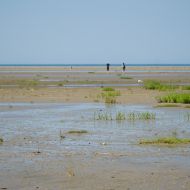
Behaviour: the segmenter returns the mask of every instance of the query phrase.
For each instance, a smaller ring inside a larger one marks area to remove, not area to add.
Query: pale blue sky
[[[79,63],[98,63],[103,64],[109,61],[111,63],[121,63],[127,60],[127,63],[190,63],[190,0],[0,0],[0,64],[9,63],[62,63],[66,64]]]

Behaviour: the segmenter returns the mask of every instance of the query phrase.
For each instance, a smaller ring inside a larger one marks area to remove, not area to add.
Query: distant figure
[[[125,72],[126,67],[124,61],[123,64],[123,72]]]
[[[107,71],[109,71],[110,64],[108,63],[106,64],[107,68]]]

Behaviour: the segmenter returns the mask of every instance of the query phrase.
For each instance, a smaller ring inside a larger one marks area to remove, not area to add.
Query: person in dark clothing
[[[107,71],[109,71],[110,64],[108,63],[106,64],[107,68]]]
[[[123,73],[125,71],[126,67],[124,61],[123,64]]]

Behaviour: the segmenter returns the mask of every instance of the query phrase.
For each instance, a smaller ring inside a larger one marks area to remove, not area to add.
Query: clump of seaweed
[[[190,143],[190,138],[179,138],[172,136],[174,137],[161,137],[156,139],[148,140],[142,140],[138,143],[141,144],[159,144],[157,145],[162,144],[175,145],[182,144],[186,144]]]
[[[71,134],[85,134],[89,132],[86,130],[71,130],[66,133]]]
[[[0,138],[0,143],[1,145],[4,141],[3,138]]]

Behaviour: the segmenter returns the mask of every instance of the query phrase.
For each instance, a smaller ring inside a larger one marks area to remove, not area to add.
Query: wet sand
[[[181,145],[176,147],[150,146],[142,146],[137,143],[140,139],[149,137],[149,138],[161,135],[170,134],[175,130],[182,137],[189,137],[190,133],[190,124],[184,119],[184,115],[190,109],[176,108],[154,108],[153,106],[157,104],[155,97],[167,93],[165,92],[146,90],[141,87],[116,87],[115,89],[120,91],[121,95],[117,97],[117,105],[105,105],[103,99],[97,97],[102,92],[102,88],[66,88],[56,85],[53,88],[45,86],[41,87],[29,86],[5,86],[0,88],[0,137],[3,137],[4,142],[0,147],[0,189],[28,190],[33,189],[53,190],[82,189],[86,190],[90,189],[105,190],[133,190],[140,189],[145,190],[149,189],[153,190],[164,189],[169,190],[190,189],[190,149],[189,145]],[[190,80],[189,73],[184,72],[176,73],[175,68],[146,68],[147,72],[140,73],[138,72],[122,73],[119,68],[109,72],[100,72],[99,68],[85,68],[83,72],[74,72],[82,70],[80,67],[68,72],[60,72],[60,68],[29,68],[30,72],[25,72],[26,68],[12,68],[11,73],[9,68],[4,67],[5,73],[0,71],[0,83],[10,85],[13,80],[30,79],[47,80],[46,82],[51,84],[52,80],[66,81],[65,84],[111,84],[130,84],[137,83],[138,78],[144,80],[152,78],[173,83],[185,83],[189,84]],[[152,111],[158,113],[158,119],[154,122],[137,122],[133,123],[129,122],[98,122],[93,120],[93,114],[95,110],[117,111],[115,110],[138,111]],[[87,135],[71,136],[67,135],[65,132],[72,129],[84,129],[88,131]],[[120,79],[121,75],[131,76],[133,79]],[[60,129],[64,134],[66,139],[60,139]],[[150,70],[163,70],[156,73],[147,71]],[[189,67],[183,67],[182,70],[189,70]],[[162,71],[164,70],[174,70],[173,72]],[[40,72],[40,70],[46,70],[47,72]],[[51,72],[53,70],[57,72]]]
[[[79,103],[84,102],[82,103],[93,102],[104,102],[104,98],[98,98],[99,95],[103,92],[101,88],[46,88],[31,88],[27,89],[13,88],[8,88],[4,89],[0,89],[0,101],[3,102],[56,102],[75,103]],[[121,95],[117,97],[117,103],[122,104],[156,104],[156,100],[155,97],[159,95],[163,94],[163,92],[148,91],[142,88],[134,87],[130,88],[114,88],[119,91],[120,91]]]
[[[140,84],[136,81],[140,80],[155,79],[171,84],[185,85],[190,85],[190,74],[186,71],[190,71],[190,67],[129,67],[125,73],[121,71],[121,67],[113,67],[110,72],[106,72],[104,67],[73,67],[72,71],[70,67],[0,67],[0,101],[3,102],[64,102],[102,102],[103,100],[96,98],[103,90],[98,86],[115,85],[117,90],[121,91],[121,95],[117,99],[118,103],[125,103],[155,104],[156,102],[155,97],[164,93],[162,92],[145,90],[140,87],[132,87]],[[39,81],[41,87],[31,86],[23,86],[16,82],[22,80],[34,80]],[[119,85],[129,85],[129,87],[119,87]],[[95,87],[97,83],[97,88],[91,88],[92,83]],[[89,88],[82,87],[85,85],[89,86]],[[149,71],[150,69],[157,73]],[[137,71],[142,70],[143,73]],[[176,72],[176,70],[184,72]],[[44,73],[40,71],[48,71]],[[72,85],[76,87],[72,89]],[[125,77],[129,77],[126,80]],[[168,72],[169,70],[173,72]],[[71,86],[71,88],[67,87]]]
[[[103,189],[107,190],[114,189],[140,189],[144,190],[151,189],[153,190],[162,189],[174,190],[190,188],[190,174],[189,170],[190,164],[190,149],[189,145],[171,146],[147,146],[138,144],[139,140],[143,138],[154,137],[165,134],[170,134],[175,130],[180,136],[187,137],[190,135],[190,126],[183,116],[186,112],[182,109],[174,109],[152,108],[152,106],[141,106],[137,105],[125,106],[119,104],[115,106],[107,106],[103,104],[95,103],[65,104],[59,103],[55,104],[49,103],[0,103],[0,114],[1,118],[0,122],[1,132],[4,138],[4,142],[0,147],[0,159],[1,163],[0,167],[1,171],[0,176],[0,188],[4,188],[18,190],[23,189],[55,189],[59,190],[66,189]],[[113,121],[93,121],[94,112],[99,110],[110,111],[114,113],[116,110],[131,111],[151,111],[155,112],[157,116],[157,120],[148,122],[146,121],[135,122],[125,121],[121,122]],[[69,134],[66,132],[73,129],[78,130],[80,129],[87,130],[88,134],[74,135]],[[66,136],[62,140],[60,137],[60,131]],[[1,109],[4,107],[10,107],[7,109]],[[175,117],[176,119],[175,123],[172,122]],[[183,122],[183,126],[179,125]]]

